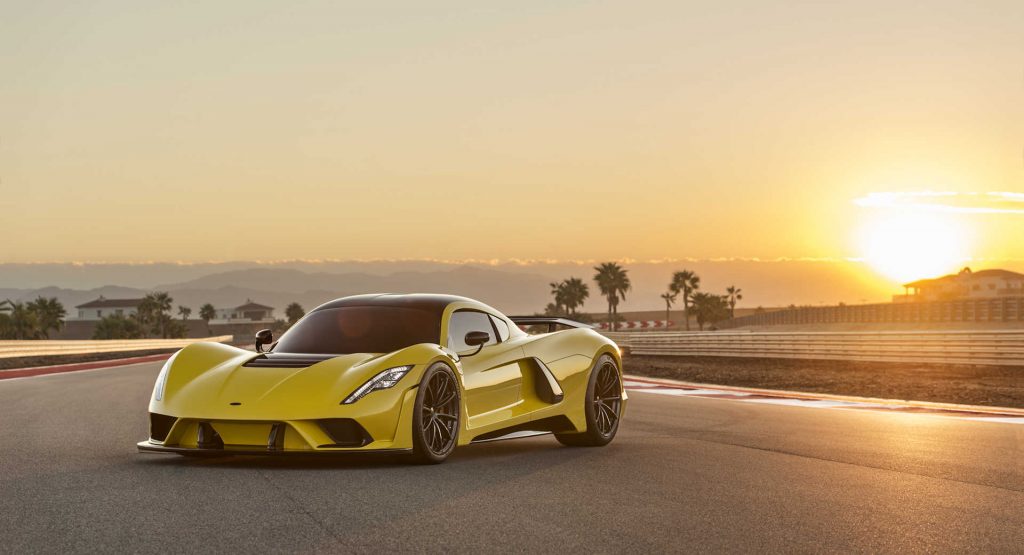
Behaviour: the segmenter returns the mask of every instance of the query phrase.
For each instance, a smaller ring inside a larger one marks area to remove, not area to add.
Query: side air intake
[[[150,435],[151,439],[162,442],[166,439],[174,423],[177,421],[177,417],[168,416],[155,413],[150,413]]]

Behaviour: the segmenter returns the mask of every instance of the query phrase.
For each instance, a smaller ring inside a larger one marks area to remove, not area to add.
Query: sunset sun
[[[861,257],[875,270],[888,278],[901,282],[936,276],[956,270],[969,256],[969,230],[951,214],[921,211],[884,214],[868,221],[859,229],[858,244]]]

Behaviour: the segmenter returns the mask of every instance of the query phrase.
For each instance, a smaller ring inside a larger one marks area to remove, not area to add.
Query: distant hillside
[[[476,298],[505,311],[514,312],[533,311],[547,302],[548,280],[535,274],[518,274],[467,266],[460,266],[450,270],[429,272],[402,272],[389,275],[374,275],[363,273],[309,273],[296,270],[263,268],[233,271],[210,275],[186,282],[159,286],[157,289],[169,291],[178,299],[188,302],[215,295],[224,306],[243,302],[247,298],[280,307],[293,300],[300,302],[308,309],[320,303],[345,295],[379,292],[408,293],[450,293]]]
[[[7,299],[15,301],[28,302],[40,296],[58,298],[67,310],[69,318],[78,315],[74,311],[73,307],[93,300],[101,296],[108,298],[138,298],[144,296],[147,291],[140,289],[116,286],[106,286],[98,288],[80,290],[54,287],[46,287],[38,289],[26,289],[4,288],[0,289],[0,300]]]
[[[460,266],[448,270],[428,272],[401,272],[383,276],[363,273],[311,273],[290,269],[256,268],[217,273],[178,283],[161,284],[148,290],[169,291],[176,305],[190,306],[196,314],[199,305],[209,302],[218,307],[236,306],[250,299],[275,307],[280,318],[286,305],[297,301],[308,310],[324,302],[346,295],[377,292],[409,293],[413,292],[458,294],[479,299],[509,313],[534,312],[546,304],[549,286],[546,278],[532,274],[512,273],[476,267]],[[18,301],[27,301],[39,296],[56,297],[64,304],[70,316],[76,316],[73,307],[103,295],[108,298],[129,298],[145,296],[146,289],[108,286],[85,290],[50,287],[38,289],[0,289],[0,299],[7,298]]]

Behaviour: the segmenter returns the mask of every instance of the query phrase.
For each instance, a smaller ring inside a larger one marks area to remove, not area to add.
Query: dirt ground
[[[955,365],[776,359],[762,359],[711,357],[626,356],[624,360],[624,371],[631,374],[674,379],[699,383],[895,399],[1006,407],[1024,408],[1024,367]]]
[[[154,350],[84,354],[26,357],[0,358],[0,370],[79,363],[118,359],[132,357],[138,357],[173,352],[179,349],[159,349]]]

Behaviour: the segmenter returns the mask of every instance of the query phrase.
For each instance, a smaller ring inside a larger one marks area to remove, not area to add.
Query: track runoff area
[[[389,456],[289,460],[247,457],[200,460],[136,453],[135,443],[147,435],[145,409],[161,360],[41,374],[0,380],[0,515],[0,552],[82,551],[334,551],[613,551],[955,551],[1018,552],[1024,543],[1024,434],[1016,411],[711,387],[630,376],[625,383],[632,396],[618,436],[606,448],[564,448],[549,436],[465,446],[440,466],[414,466]]]

